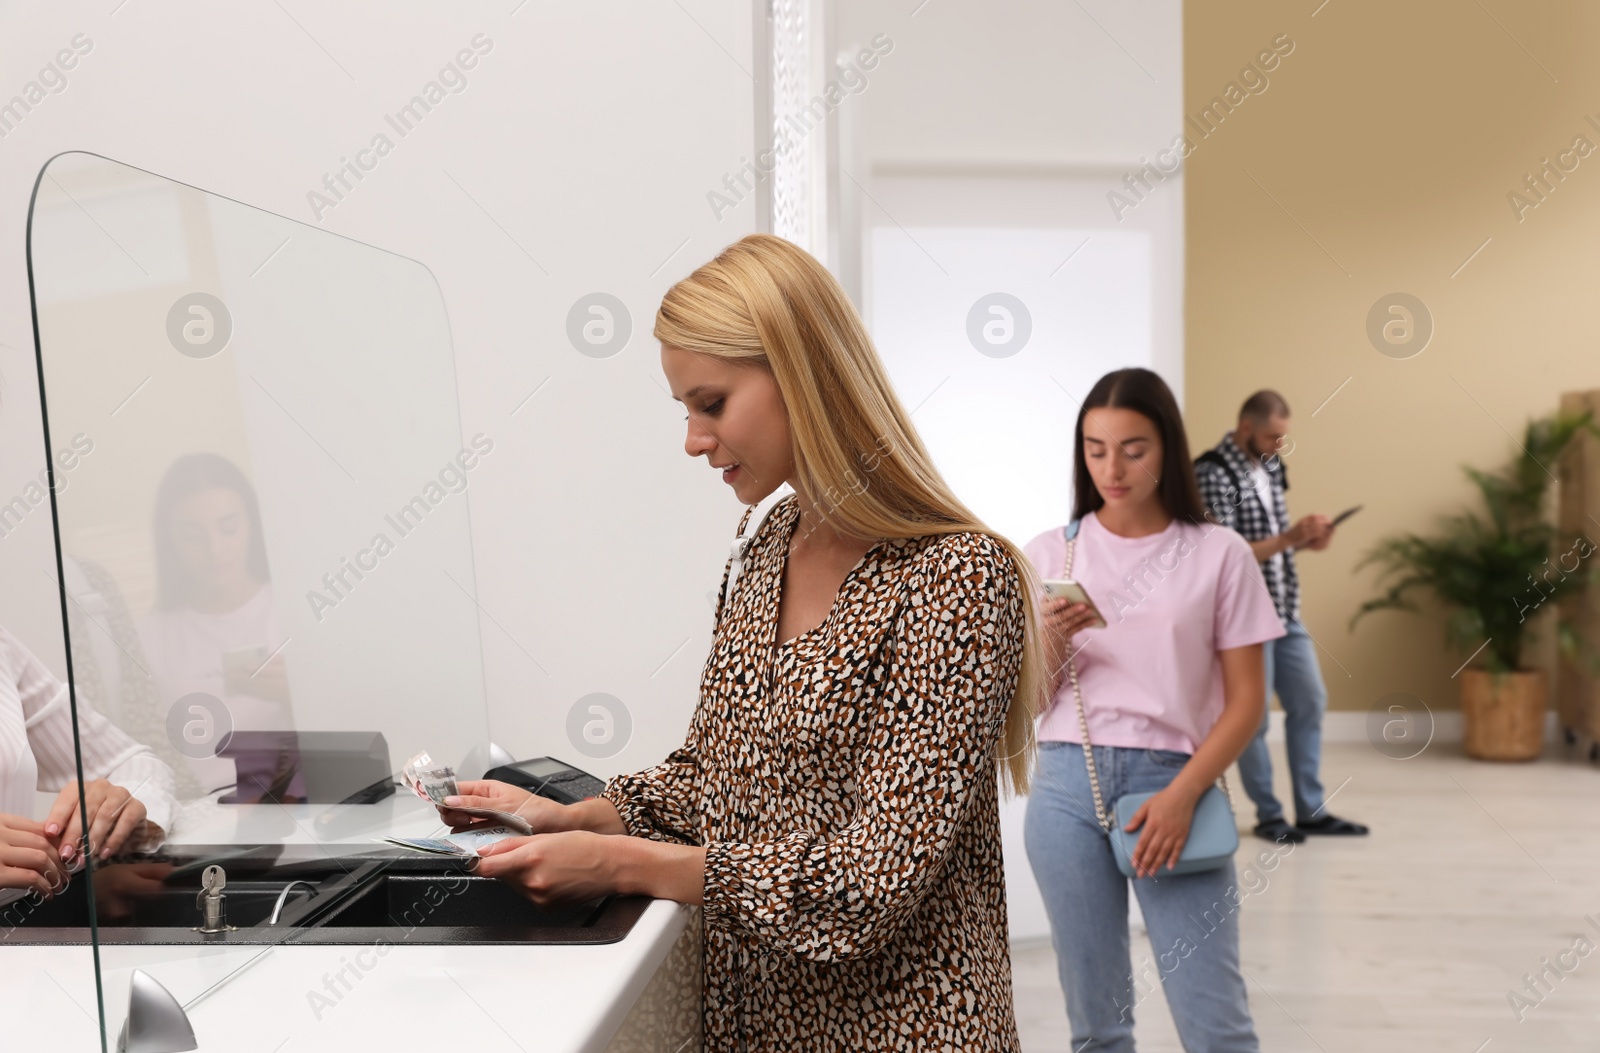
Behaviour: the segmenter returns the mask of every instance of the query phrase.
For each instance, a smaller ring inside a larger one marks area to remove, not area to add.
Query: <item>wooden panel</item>
[[[1593,560],[1600,557],[1594,546],[1600,539],[1600,439],[1583,433],[1569,446],[1559,469],[1559,540],[1554,561],[1567,571],[1582,552],[1591,552],[1578,566],[1579,573],[1588,571]],[[1558,662],[1556,693],[1561,726],[1593,739],[1600,738],[1600,679],[1576,664],[1563,659]],[[1590,647],[1600,648],[1600,588],[1590,588],[1564,597],[1560,604],[1560,615]],[[1600,420],[1600,391],[1564,392],[1559,403],[1563,412],[1593,411]]]

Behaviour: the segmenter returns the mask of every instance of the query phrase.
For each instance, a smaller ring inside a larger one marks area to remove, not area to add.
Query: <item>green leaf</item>
[[[1376,565],[1380,595],[1361,604],[1348,623],[1351,630],[1369,613],[1384,610],[1419,612],[1417,595],[1429,595],[1445,609],[1444,635],[1448,648],[1470,654],[1482,647],[1478,660],[1484,668],[1496,671],[1517,670],[1536,618],[1596,580],[1596,566],[1566,570],[1579,550],[1576,539],[1565,539],[1545,517],[1547,498],[1564,452],[1580,433],[1600,436],[1592,411],[1528,420],[1518,449],[1501,469],[1491,472],[1463,465],[1463,471],[1474,486],[1483,511],[1466,510],[1442,517],[1436,532],[1428,535],[1405,533],[1379,540],[1356,564],[1356,569]],[[1595,650],[1558,620],[1558,643],[1564,654],[1586,654],[1585,662],[1600,662]],[[1584,534],[1582,551],[1593,553],[1596,547]]]

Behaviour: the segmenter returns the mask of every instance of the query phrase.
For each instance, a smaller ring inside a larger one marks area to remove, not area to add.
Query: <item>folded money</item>
[[[390,836],[375,840],[415,851],[464,858],[476,857],[480,848],[517,835],[515,831],[502,827],[490,827],[454,833],[437,838],[406,838]]]
[[[515,814],[493,809],[464,806],[451,806],[450,811],[459,812],[477,819],[487,820],[491,824],[507,827],[522,835],[530,835],[534,833],[532,825],[525,819]]]
[[[436,765],[427,751],[422,751],[408,760],[401,768],[402,779],[420,798],[431,801],[437,806],[443,806],[444,798],[458,794],[457,778],[453,767],[446,765]]]
[[[455,770],[449,766],[436,766],[427,752],[423,751],[411,758],[403,765],[401,773],[404,782],[421,798],[440,808],[448,807],[443,803],[446,797],[457,795],[459,791]],[[531,824],[521,816],[493,809],[460,806],[450,808],[477,819],[487,820],[499,826],[508,827],[522,836],[534,833]]]

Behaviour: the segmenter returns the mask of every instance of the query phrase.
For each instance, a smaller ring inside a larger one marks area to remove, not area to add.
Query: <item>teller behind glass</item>
[[[78,707],[78,736],[86,779],[80,804],[69,689],[14,636],[0,626],[0,889],[50,898],[62,890],[91,854],[98,864],[125,851],[147,851],[160,843],[169,827],[175,806],[173,772],[149,748],[133,739],[90,706]],[[35,793],[56,792],[56,798],[43,820],[33,818]],[[0,899],[13,900],[19,897],[0,892]]]

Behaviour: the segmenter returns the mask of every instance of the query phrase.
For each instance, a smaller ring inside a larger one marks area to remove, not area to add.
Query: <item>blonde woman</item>
[[[611,780],[600,797],[569,808],[492,782],[468,783],[459,802],[519,810],[546,833],[500,843],[485,853],[478,871],[516,884],[537,901],[631,892],[703,905],[706,931],[704,1025],[707,1048],[760,1050],[1017,1049],[998,815],[998,770],[1025,789],[1041,677],[1032,570],[1018,548],[977,521],[941,480],[842,289],[816,260],[783,239],[753,234],[732,246],[667,292],[654,326],[672,396],[687,408],[686,454],[705,458],[745,504],[759,502],[786,481],[793,487],[753,533],[736,589],[717,607],[715,634],[686,741],[657,767]]]

